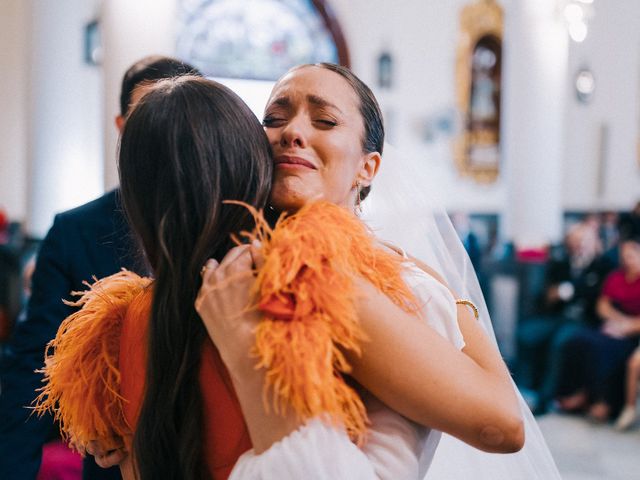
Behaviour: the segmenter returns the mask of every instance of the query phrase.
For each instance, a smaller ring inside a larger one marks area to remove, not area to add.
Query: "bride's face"
[[[284,77],[275,86],[266,107],[263,124],[273,150],[275,164],[271,203],[278,210],[295,211],[311,200],[321,199],[347,207],[353,206],[355,202],[355,183],[361,177],[367,155],[363,150],[364,123],[359,108],[359,99],[351,86],[339,74],[320,67],[310,66],[295,70]]]

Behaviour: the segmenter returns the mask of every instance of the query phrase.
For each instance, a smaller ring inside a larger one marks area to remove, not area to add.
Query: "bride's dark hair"
[[[194,479],[208,477],[203,457],[202,400],[199,379],[201,353],[206,331],[194,308],[194,302],[201,283],[200,269],[210,256],[220,260],[233,245],[229,234],[253,228],[252,218],[244,207],[222,204],[223,200],[238,200],[260,208],[264,207],[268,198],[272,174],[272,162],[268,140],[258,120],[241,99],[226,87],[202,78],[188,76],[158,82],[133,110],[124,128],[119,153],[119,170],[124,210],[140,242],[155,278],[147,348],[146,387],[133,444],[134,459],[141,479]]]

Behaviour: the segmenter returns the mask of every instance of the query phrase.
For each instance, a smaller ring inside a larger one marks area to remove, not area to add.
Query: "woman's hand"
[[[86,452],[94,457],[96,464],[103,468],[109,468],[113,466],[120,465],[128,455],[123,442],[120,447],[108,450],[104,449],[98,441],[91,441],[86,447]]]
[[[263,315],[254,307],[256,300],[249,295],[255,281],[254,270],[262,265],[263,260],[258,250],[259,244],[238,246],[229,251],[220,264],[212,259],[208,260],[203,271],[203,283],[195,303],[195,307],[230,374],[249,432],[255,453],[261,453],[299,427],[301,423],[290,408],[281,414],[276,414],[272,408],[267,408],[261,399],[265,382],[265,370],[255,368],[256,360],[250,357],[250,351],[255,341],[255,328]]]
[[[249,355],[255,339],[254,330],[261,317],[261,313],[254,308],[255,300],[249,296],[255,280],[254,268],[262,264],[262,258],[256,245],[241,245],[230,250],[220,263],[210,258],[203,269],[203,282],[195,303],[195,307],[203,322],[210,337],[218,349],[223,360],[232,375],[252,369],[254,364]]]
[[[629,316],[621,316],[613,319],[606,319],[602,327],[602,332],[611,337],[620,339],[632,336],[637,335],[640,328],[640,323]]]

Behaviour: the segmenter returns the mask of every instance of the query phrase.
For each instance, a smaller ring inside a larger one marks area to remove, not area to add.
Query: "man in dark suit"
[[[22,313],[4,353],[0,367],[0,478],[4,480],[24,480],[35,479],[40,466],[43,445],[58,433],[50,417],[37,418],[26,408],[36,396],[35,390],[40,386],[42,376],[33,372],[42,366],[46,344],[54,337],[62,320],[73,312],[73,308],[63,304],[62,299],[69,299],[71,291],[83,290],[82,281],[109,276],[124,267],[139,273],[145,273],[144,262],[138,257],[134,240],[119,205],[117,189],[91,202],[56,216],[53,224],[42,243],[32,281],[32,292],[26,311]],[[142,97],[153,81],[190,73],[199,74],[193,67],[177,60],[165,57],[155,56],[142,59],[129,68],[123,79],[120,100],[120,114],[115,121],[117,128],[122,131],[128,112]],[[98,467],[89,455],[84,461],[83,479],[120,479],[119,468],[103,469]]]

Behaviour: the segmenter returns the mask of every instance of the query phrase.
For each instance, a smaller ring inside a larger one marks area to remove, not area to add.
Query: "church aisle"
[[[622,433],[615,431],[611,424],[604,425],[594,424],[580,417],[550,413],[537,419],[564,480],[630,480],[638,477],[640,470],[640,461],[638,457],[640,450],[640,423],[628,431]]]

